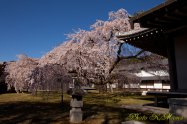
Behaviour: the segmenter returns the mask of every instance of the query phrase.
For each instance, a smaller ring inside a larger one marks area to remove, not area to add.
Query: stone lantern
[[[73,123],[78,123],[82,122],[83,112],[82,113],[83,101],[82,102],[83,91],[80,89],[75,89],[72,94],[72,101],[71,99],[70,105],[72,108],[70,111],[70,122]]]

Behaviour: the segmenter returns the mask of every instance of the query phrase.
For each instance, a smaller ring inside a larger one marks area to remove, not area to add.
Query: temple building
[[[139,29],[135,29],[129,32],[123,33],[117,33],[117,37],[123,41],[123,42],[128,43],[136,47],[167,57],[169,61],[169,67],[171,86],[170,92],[166,93],[159,92],[151,93],[156,95],[155,102],[158,102],[157,96],[165,96],[170,99],[168,99],[170,113],[177,115],[182,116],[186,119],[181,121],[172,123],[173,124],[187,123],[187,65],[187,24],[187,0],[168,0],[163,3],[151,9],[131,18],[130,21],[133,29],[135,23],[139,23],[141,28]]]
[[[180,92],[187,92],[187,75],[186,77],[187,71],[187,64],[186,66],[187,60],[187,41],[186,43],[187,37],[187,32],[186,28],[187,28],[186,22],[187,10],[187,1],[185,0],[168,0],[160,5],[149,10],[141,14],[131,18],[132,27],[133,27],[135,23],[139,23],[142,28],[133,30],[129,32],[122,32],[117,34],[117,37],[125,42],[142,49],[161,55],[167,57],[169,60],[170,73],[171,87],[171,91]]]

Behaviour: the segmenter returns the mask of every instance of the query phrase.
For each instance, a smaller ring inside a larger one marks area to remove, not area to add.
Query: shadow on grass
[[[62,124],[68,124],[69,122],[69,112],[70,108],[69,101],[64,101],[64,104],[57,103],[29,102],[20,102],[4,103],[0,103],[0,124],[14,124],[18,123],[25,124],[51,124],[55,123]],[[117,124],[126,121],[130,113],[139,113],[138,111],[126,109],[115,106],[109,106],[95,102],[93,103],[86,103],[85,101],[83,109],[83,120],[84,120],[82,124]],[[153,123],[152,121],[148,121],[148,124]],[[95,122],[98,118],[99,121]],[[140,113],[143,115],[146,113]],[[156,124],[160,124],[160,121],[159,123]]]
[[[147,106],[159,107],[165,108],[169,108],[169,104],[168,104],[164,102],[165,103],[161,102],[159,102],[158,101],[157,106],[154,105],[156,104],[152,103],[148,103],[143,105],[143,106]]]
[[[144,100],[153,101],[154,103],[154,97],[150,96],[138,96],[140,97],[136,97],[136,99]]]
[[[69,123],[69,112],[68,114],[70,108],[69,105],[70,104],[66,102],[62,105],[63,104],[53,103],[45,103],[19,102],[14,102],[16,103],[12,103],[0,104],[0,123],[3,124],[14,124],[18,123],[33,124],[39,124],[37,123],[43,124],[47,124],[51,123],[60,122]]]
[[[144,116],[144,115],[148,117],[148,118],[153,114],[151,113],[143,113],[139,111],[135,110],[127,109],[111,106],[107,106],[95,104],[85,104],[85,106],[83,110],[84,111],[86,112],[83,114],[87,114],[84,117],[84,119],[88,119],[92,116],[95,115],[99,115],[99,113],[103,113],[103,122],[99,123],[100,124],[121,124],[119,123],[124,122],[128,120],[129,115],[133,113],[136,114],[138,113],[139,114],[142,116]],[[146,121],[143,121],[147,124],[168,124],[168,121],[156,121],[147,119]],[[98,118],[97,116],[96,118]]]
[[[165,97],[160,97],[158,100],[157,107],[169,108],[169,104],[167,102],[167,98]],[[138,99],[152,101],[152,103],[149,103],[143,105],[145,106],[155,106],[154,102],[155,104],[155,100],[154,96],[149,96],[147,97],[139,97],[135,98]]]

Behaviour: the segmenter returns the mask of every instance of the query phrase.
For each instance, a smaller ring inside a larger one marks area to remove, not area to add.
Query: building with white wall
[[[166,71],[158,70],[160,71],[146,71],[142,70],[138,73],[135,73],[135,76],[136,74],[139,78],[140,76],[141,82],[139,85],[142,90],[149,91],[153,91],[151,90],[158,91],[169,91],[170,88],[169,75]]]

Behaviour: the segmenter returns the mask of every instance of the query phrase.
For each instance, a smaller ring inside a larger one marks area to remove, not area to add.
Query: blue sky
[[[147,10],[159,4],[165,0],[0,0],[0,61],[5,61],[16,60],[16,54],[25,54],[29,56],[29,57],[38,58],[49,51],[53,48],[66,40],[66,36],[64,34],[70,33],[79,28],[89,30],[90,25],[94,23],[96,19],[107,20],[108,18],[108,11],[115,11],[121,8],[125,9],[131,14],[138,11],[143,10]]]

